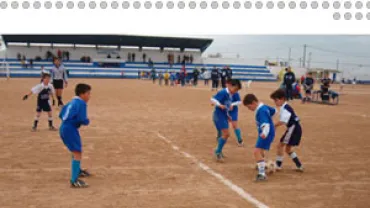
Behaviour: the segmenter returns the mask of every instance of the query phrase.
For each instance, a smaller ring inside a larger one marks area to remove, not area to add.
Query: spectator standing
[[[147,54],[143,53],[142,57],[143,59],[144,64],[146,61],[146,55]]]
[[[17,60],[20,61],[21,61],[22,58],[20,53],[17,53]]]
[[[58,58],[61,59],[62,57],[62,53],[60,49],[58,49],[57,54]]]
[[[33,59],[31,59],[29,60],[30,68],[33,68]]]
[[[107,58],[110,59],[111,57],[110,53],[109,55],[108,53]]]
[[[212,70],[211,74],[212,84],[212,91],[215,90],[219,89],[218,88],[219,82],[219,72],[217,68],[215,66]]]
[[[68,51],[66,51],[66,58],[68,62],[70,59],[70,52]]]
[[[206,69],[203,74],[204,81],[204,85],[207,86],[209,85],[209,80],[211,77],[211,72],[210,71]]]
[[[166,86],[170,85],[169,84],[170,74],[167,70],[164,74],[165,87]]]
[[[287,71],[284,76],[284,83],[286,91],[287,100],[293,100],[293,83],[296,81],[295,74],[292,72],[290,66],[289,68],[288,66]]]
[[[227,76],[228,74],[227,69],[225,66],[221,71],[221,84],[222,88],[226,88],[226,82]]]
[[[181,56],[179,54],[177,57],[177,63],[181,63]]]
[[[152,60],[150,59],[152,58],[149,58],[148,65],[149,68],[153,68],[154,66],[154,64]]]
[[[163,81],[164,77],[163,72],[160,71],[158,74],[159,80],[159,85],[162,86]]]
[[[170,73],[170,80],[171,84],[169,85],[174,86],[175,86],[176,78],[176,77],[175,73],[171,72]]]
[[[196,68],[194,68],[193,73],[194,78],[193,85],[196,86],[197,86],[198,82],[198,78],[200,73],[198,69]]]
[[[194,59],[192,53],[190,56],[190,63],[192,64]]]
[[[232,75],[233,75],[232,69],[228,66],[227,67],[227,79],[232,79]]]
[[[156,81],[156,71],[153,67],[150,73],[151,78],[153,82],[154,85]]]
[[[128,58],[128,62],[131,62],[132,61],[131,56],[132,58],[131,53],[128,53],[128,57],[126,58]]]
[[[136,62],[135,61],[136,54],[134,53],[132,53],[132,62]]]

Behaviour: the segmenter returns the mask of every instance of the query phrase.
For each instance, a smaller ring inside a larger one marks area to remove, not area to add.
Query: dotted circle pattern
[[[21,9],[72,9],[76,8],[81,9],[87,8],[92,10],[97,9],[139,9],[159,9],[197,9],[244,9],[269,9],[267,10],[276,9],[282,10],[285,9],[295,10],[293,9],[300,9],[304,10],[309,9],[315,10],[320,9],[333,9],[338,10],[343,9],[347,10],[354,9],[358,11],[352,12],[347,11],[343,13],[335,11],[332,16],[334,20],[360,20],[365,19],[370,20],[370,12],[360,12],[359,9],[370,9],[370,0],[365,1],[357,0],[336,0],[332,1],[326,0],[321,2],[316,0],[309,1],[303,0],[295,1],[297,0],[270,0],[266,1],[256,0],[229,0],[213,1],[209,2],[204,0],[192,0],[188,1],[182,0],[176,2],[172,0],[158,0],[154,2],[149,0],[144,0],[145,2],[138,0],[128,1],[130,0],[124,0],[121,5],[119,1],[115,0],[111,1],[104,0],[100,1],[90,0],[82,0],[78,2],[58,0],[56,2],[51,0],[41,1],[37,0],[32,2],[27,0],[18,1],[14,0],[9,1],[3,0],[0,3],[0,9],[14,9],[12,10]]]

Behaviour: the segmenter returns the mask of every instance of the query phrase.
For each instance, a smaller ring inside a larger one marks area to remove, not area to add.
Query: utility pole
[[[303,49],[303,60],[302,64],[303,62],[303,67],[305,67],[306,57],[306,50],[307,46],[308,45],[304,44]]]
[[[311,60],[311,56],[312,54],[310,51],[308,55],[307,68],[310,69]]]

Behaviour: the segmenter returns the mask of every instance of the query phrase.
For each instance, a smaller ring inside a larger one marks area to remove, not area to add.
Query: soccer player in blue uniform
[[[62,121],[60,129],[60,136],[63,142],[68,149],[72,154],[71,179],[70,178],[71,187],[76,188],[84,188],[89,186],[85,182],[79,179],[79,177],[85,177],[90,175],[87,171],[80,168],[80,164],[82,156],[82,147],[79,129],[81,125],[89,125],[89,120],[87,116],[87,102],[89,101],[91,88],[88,84],[78,84],[75,89],[75,93],[76,97],[71,100],[68,104],[64,106],[59,116]]]
[[[231,100],[232,99],[230,108],[229,109],[229,114],[231,118],[231,123],[234,130],[235,135],[236,135],[238,146],[242,147],[243,146],[244,146],[243,140],[241,135],[241,131],[239,127],[238,126],[238,107],[241,103],[241,99],[239,94],[237,91],[234,95],[233,93]],[[227,87],[230,83],[230,78],[227,82]]]
[[[280,117],[279,121],[275,125],[276,128],[283,125],[286,125],[287,129],[280,141],[277,148],[277,152],[276,165],[277,170],[281,170],[283,161],[284,150],[291,158],[297,167],[297,171],[303,172],[303,167],[297,155],[293,150],[293,147],[299,145],[301,140],[302,133],[302,129],[298,118],[293,109],[286,101],[286,96],[284,90],[277,90],[270,95],[271,99],[273,99],[277,107],[281,107],[280,112]]]
[[[42,82],[32,88],[30,93],[24,95],[23,100],[27,100],[29,96],[33,94],[37,94],[37,102],[36,115],[32,129],[32,131],[36,131],[37,129],[38,122],[42,111],[47,112],[48,114],[49,130],[53,131],[57,129],[53,126],[52,110],[50,104],[50,97],[51,95],[53,102],[53,106],[55,103],[54,97],[55,91],[53,87],[49,82],[50,82],[50,74],[43,74],[42,77]]]
[[[222,152],[223,148],[229,137],[229,121],[231,118],[229,114],[229,110],[231,106],[232,100],[232,96],[236,93],[241,89],[241,82],[236,79],[232,79],[227,87],[219,91],[211,100],[212,104],[216,106],[213,115],[213,121],[216,128],[218,132],[218,144],[216,149],[215,154],[217,161],[221,162],[223,160],[223,156]]]
[[[255,117],[257,126],[258,136],[254,151],[254,155],[257,165],[258,169],[258,173],[255,181],[263,181],[267,180],[265,169],[266,165],[265,160],[265,151],[269,151],[272,142],[273,142],[275,135],[275,129],[274,124],[272,118],[276,111],[275,109],[262,103],[258,101],[257,97],[253,94],[247,94],[244,98],[243,103],[248,109],[255,112]]]

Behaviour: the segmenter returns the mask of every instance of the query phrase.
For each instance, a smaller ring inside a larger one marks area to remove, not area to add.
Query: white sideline
[[[156,135],[167,143],[171,145],[173,149],[180,153],[185,157],[190,159],[196,164],[203,170],[216,178],[225,185],[235,192],[244,199],[259,208],[269,208],[269,207],[256,199],[240,187],[234,184],[229,180],[206,165],[198,160],[198,159],[191,155],[186,152],[180,150],[178,146],[174,145],[169,139],[159,133]]]

